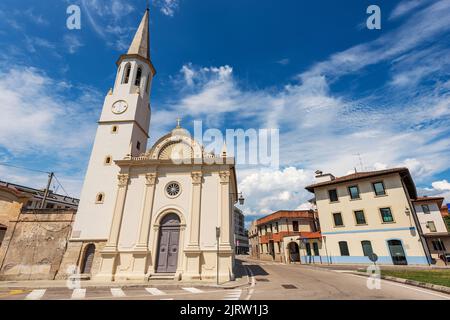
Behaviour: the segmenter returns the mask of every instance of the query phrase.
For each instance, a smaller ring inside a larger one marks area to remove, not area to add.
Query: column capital
[[[146,180],[146,184],[147,186],[151,186],[155,185],[156,180],[157,176],[157,173],[153,172],[154,173],[147,173],[145,176]]]
[[[229,183],[230,177],[230,172],[228,171],[219,171],[220,182],[223,184],[225,184]]]
[[[118,186],[120,187],[124,187],[128,185],[129,181],[129,175],[127,174],[118,174]]]
[[[202,183],[202,176],[203,176],[201,171],[195,171],[191,173],[192,181],[192,182],[194,185],[198,185]]]

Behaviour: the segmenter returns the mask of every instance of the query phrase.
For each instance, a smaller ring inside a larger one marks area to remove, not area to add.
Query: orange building
[[[310,210],[295,210],[291,211],[285,210],[281,210],[264,217],[256,221],[258,243],[257,254],[260,260],[275,261],[287,263],[312,260],[310,258],[316,256],[320,257],[319,250],[321,247],[321,235],[319,229],[318,220],[314,211]],[[304,253],[300,252],[303,247]]]

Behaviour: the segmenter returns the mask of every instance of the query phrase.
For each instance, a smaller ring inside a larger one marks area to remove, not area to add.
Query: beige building
[[[220,282],[234,279],[233,206],[236,202],[237,192],[234,158],[226,158],[226,152],[216,155],[205,152],[203,146],[192,139],[188,131],[182,128],[179,121],[175,129],[159,139],[149,150],[145,150],[147,144],[151,111],[150,104],[150,85],[155,73],[149,52],[149,14],[147,9],[127,54],[119,58],[115,84],[106,97],[83,187],[75,224],[59,277],[68,277],[66,272],[72,264],[78,266],[84,277],[100,281],[123,280],[172,279],[190,280],[194,279],[214,280],[218,269]],[[216,238],[216,228],[220,228],[219,239]]]
[[[257,220],[253,220],[250,225],[248,233],[249,245],[249,255],[255,258],[259,258],[259,238],[258,233]]]
[[[320,256],[319,251],[322,247],[321,236],[314,211],[310,210],[295,210],[291,211],[285,210],[280,210],[262,218],[256,221],[257,235],[257,246],[256,253],[259,259],[263,260],[287,263],[315,261],[314,257],[317,257],[317,261],[320,262]],[[254,239],[251,247],[255,247]]]
[[[407,168],[397,168],[385,170],[366,172],[358,172],[340,177],[317,172],[316,183],[305,188],[314,194],[319,217],[324,246],[320,253],[332,263],[345,263],[349,264],[370,263],[369,256],[373,253],[378,254],[378,262],[382,264],[421,264],[426,265],[431,261],[425,239],[412,201],[417,199],[416,189],[412,178]]]
[[[440,197],[419,197],[413,201],[415,209],[429,249],[432,257],[437,264],[445,264],[444,260],[440,257],[444,254],[450,252],[450,235],[445,222],[441,213],[441,209],[444,198]]]

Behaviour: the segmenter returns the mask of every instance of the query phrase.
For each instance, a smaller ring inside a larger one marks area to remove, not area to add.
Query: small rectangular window
[[[365,214],[364,216],[364,211],[360,210],[356,211],[354,211],[355,218],[357,226],[358,225],[365,225],[366,223]]]
[[[278,222],[276,222],[275,229],[278,234],[279,231],[279,226]]]
[[[341,256],[347,256],[351,255],[349,253],[348,245],[346,241],[341,241],[340,240],[339,245]]]
[[[358,186],[352,186],[348,187],[348,188],[351,199],[360,199],[360,195]]]
[[[443,244],[442,240],[434,240],[432,241],[433,249],[436,251],[446,251],[446,249],[444,243]]]
[[[430,214],[430,209],[428,205],[423,205],[421,206],[424,213],[425,214]]]
[[[140,150],[141,144],[138,140],[136,146],[137,150]]]
[[[364,256],[369,256],[373,254],[373,249],[370,241],[361,241],[363,252]]]
[[[343,221],[341,213],[333,213],[333,216],[334,224],[336,227],[340,226],[344,226]]]
[[[299,228],[298,221],[294,221],[292,222],[293,226],[293,231],[299,231]]]
[[[111,132],[113,133],[117,133],[118,131],[118,126],[114,125],[113,127],[112,125]]]
[[[427,228],[431,231],[429,232],[434,232],[438,231],[436,229],[435,223],[432,221],[428,221],[427,224]]]
[[[377,196],[385,195],[385,188],[383,182],[376,182],[371,185],[373,185],[373,189],[375,193],[376,197]]]
[[[383,222],[386,223],[394,222],[394,219],[390,208],[380,208],[380,212],[382,219]]]
[[[338,200],[337,190],[335,189],[331,189],[333,190],[328,190],[330,202],[337,202]]]

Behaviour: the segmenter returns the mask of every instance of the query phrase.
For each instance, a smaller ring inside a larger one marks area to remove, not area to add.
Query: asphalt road
[[[326,299],[349,300],[367,299],[424,300],[450,300],[450,295],[417,287],[381,280],[380,289],[369,289],[367,285],[368,278],[348,273],[341,269],[337,270],[301,265],[287,265],[276,263],[258,261],[247,258],[241,258],[245,266],[250,270],[252,285],[243,292],[244,299],[253,300],[263,300],[267,299],[274,300],[313,300]]]
[[[198,286],[192,287],[180,285],[169,285],[157,287],[151,285],[143,287],[90,287],[74,290],[58,287],[21,289],[11,288],[0,288],[0,300],[68,300],[72,299],[107,300],[261,300],[304,300],[327,299],[349,300],[366,299],[391,299],[450,300],[450,295],[407,285],[381,280],[381,288],[370,290],[367,286],[367,278],[348,273],[344,270],[335,270],[302,265],[291,265],[253,260],[246,257],[239,257],[239,261],[249,273],[249,284],[233,289],[227,289],[204,286]]]

